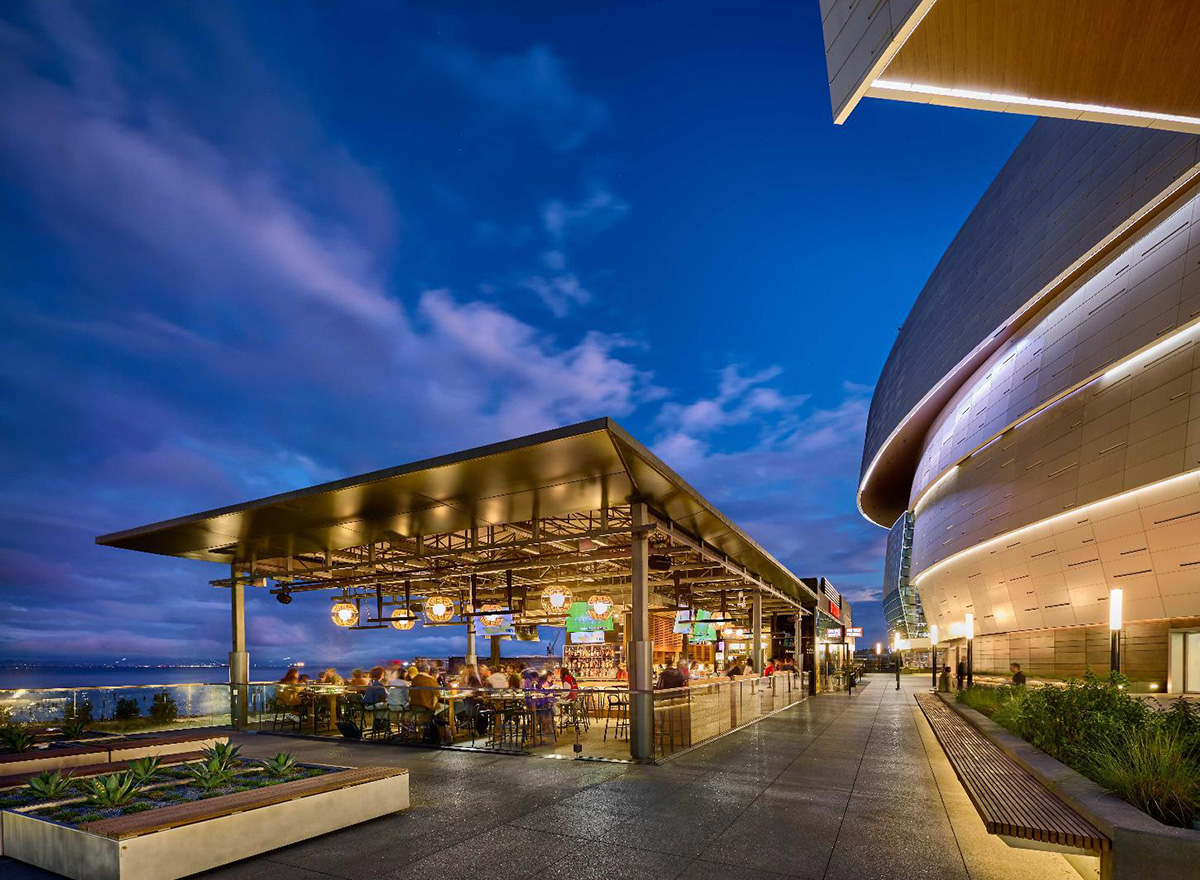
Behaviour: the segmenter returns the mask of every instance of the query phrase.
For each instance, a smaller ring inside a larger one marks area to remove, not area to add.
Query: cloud
[[[603,187],[593,187],[591,193],[583,200],[573,203],[558,199],[547,201],[542,207],[542,219],[545,230],[555,242],[560,243],[572,236],[590,236],[606,230],[625,217],[629,209],[628,203]]]
[[[560,150],[570,150],[580,146],[607,121],[609,114],[604,102],[577,89],[570,79],[564,63],[547,46],[533,46],[522,54],[485,56],[466,46],[441,46],[426,53],[433,68],[452,81],[481,108],[496,120],[514,122],[531,128],[549,145]]]
[[[842,386],[840,399],[830,406],[815,406],[811,396],[782,389],[783,372],[777,366],[751,373],[735,363],[719,371],[715,393],[689,402],[670,401],[663,406],[655,422],[658,433],[653,445],[656,452],[743,528],[798,575],[826,575],[848,597],[866,600],[878,594],[887,534],[864,521],[854,507],[854,464],[861,451],[871,390],[849,382]]]

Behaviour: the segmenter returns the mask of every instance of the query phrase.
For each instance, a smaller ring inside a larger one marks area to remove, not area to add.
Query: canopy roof
[[[97,537],[101,545],[228,564],[294,557],[304,554],[331,554],[391,540],[421,541],[422,537],[605,509],[640,501],[673,528],[700,542],[786,598],[805,605],[816,604],[816,595],[809,587],[724,516],[683,479],[611,419],[602,418],[549,431]]]

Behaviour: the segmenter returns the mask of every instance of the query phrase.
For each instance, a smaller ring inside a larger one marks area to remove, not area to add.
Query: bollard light
[[[930,625],[931,655],[932,682],[935,692],[937,689],[938,670],[937,653],[937,649],[939,630],[936,624]]]
[[[972,612],[965,615],[965,635],[967,642],[967,687],[973,687],[973,647],[974,625],[974,616]]]
[[[1110,655],[1110,668],[1112,672],[1121,673],[1121,631],[1123,623],[1123,591],[1119,588],[1110,589],[1109,600]]]

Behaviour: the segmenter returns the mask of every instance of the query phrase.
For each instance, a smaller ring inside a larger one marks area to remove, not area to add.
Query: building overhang
[[[863,97],[870,97],[1200,133],[1200,17],[1200,5],[1176,0],[1087,0],[886,0],[875,5],[834,0],[823,19],[835,123],[843,123]]]
[[[649,508],[664,542],[794,605],[816,605],[816,593],[721,513],[682,478],[611,419],[604,418],[97,537],[100,545],[215,562],[283,577],[285,567],[306,558],[323,579],[338,570],[341,586],[355,582],[345,572],[363,568],[370,547],[394,548],[410,567],[414,558],[430,558],[411,551],[419,544],[429,548],[437,536],[475,535],[504,526],[573,517],[603,511],[642,501]],[[562,544],[562,552],[582,553],[576,545],[593,531],[582,530],[578,539],[566,531],[561,539],[527,540],[547,552],[545,545]],[[589,559],[606,556],[605,547],[587,538]],[[457,556],[468,556],[473,547],[444,545]],[[287,574],[297,578],[306,573],[290,566]],[[478,559],[469,571],[484,571]],[[616,546],[607,555],[620,555]]]

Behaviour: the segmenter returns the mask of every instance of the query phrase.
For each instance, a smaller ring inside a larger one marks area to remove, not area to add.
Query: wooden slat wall
[[[1010,662],[1020,663],[1027,675],[1060,678],[1081,676],[1089,668],[1098,674],[1106,674],[1110,667],[1109,631],[1106,625],[1059,628],[976,637],[974,649],[976,671],[1007,675]],[[1131,681],[1165,681],[1167,677],[1168,651],[1168,633],[1173,628],[1200,627],[1200,617],[1131,622],[1125,625],[1122,644],[1123,671]]]

